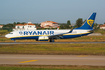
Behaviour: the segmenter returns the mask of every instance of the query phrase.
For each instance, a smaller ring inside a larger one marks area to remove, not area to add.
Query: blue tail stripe
[[[84,24],[85,25],[83,25],[80,27],[75,29],[93,29],[95,17],[96,17],[96,13],[93,13],[87,20]]]

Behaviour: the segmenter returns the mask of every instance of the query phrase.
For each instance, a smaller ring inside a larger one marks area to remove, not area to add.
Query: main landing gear
[[[54,39],[50,39],[49,42],[54,42]]]

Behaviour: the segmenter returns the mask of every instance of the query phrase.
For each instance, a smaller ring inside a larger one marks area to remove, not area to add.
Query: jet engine
[[[39,36],[38,40],[41,41],[48,41],[49,39],[49,37],[47,36]]]

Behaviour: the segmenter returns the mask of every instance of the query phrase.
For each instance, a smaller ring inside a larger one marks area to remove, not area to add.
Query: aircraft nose
[[[7,35],[5,35],[6,38],[10,38],[9,37],[8,33]]]

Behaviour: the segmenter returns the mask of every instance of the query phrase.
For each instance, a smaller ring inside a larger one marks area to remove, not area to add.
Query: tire
[[[50,39],[49,43],[50,42],[54,42],[54,39]]]

